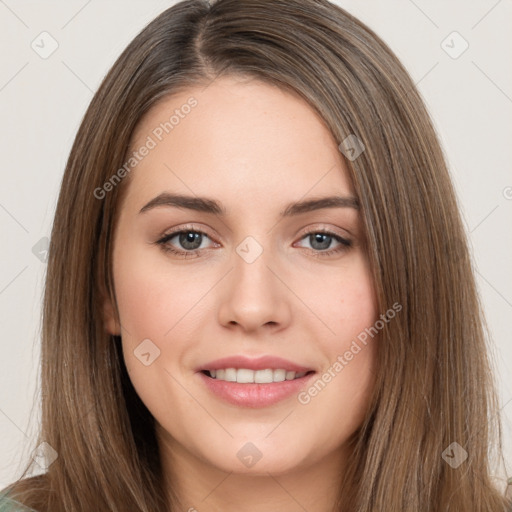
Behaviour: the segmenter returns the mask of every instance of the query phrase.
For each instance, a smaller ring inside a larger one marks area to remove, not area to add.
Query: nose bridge
[[[263,240],[263,236],[258,237],[249,235],[242,240],[235,248],[232,261],[234,268],[228,281],[229,283],[220,308],[220,321],[225,324],[235,322],[247,329],[254,329],[267,323],[282,324],[288,317],[288,307],[282,283],[276,277],[273,272],[280,265],[273,257],[273,252],[268,237]]]
[[[256,302],[261,294],[271,294],[276,285],[272,281],[273,276],[268,267],[276,266],[277,262],[272,263],[273,259],[268,236],[265,240],[261,234],[257,239],[255,236],[249,235],[242,240],[235,248],[233,285],[245,300],[252,297]],[[266,297],[267,301],[271,297]]]

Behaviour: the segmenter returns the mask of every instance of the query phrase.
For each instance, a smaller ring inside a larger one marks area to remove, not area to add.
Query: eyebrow
[[[198,211],[215,215],[221,217],[225,217],[227,213],[225,208],[217,201],[210,198],[193,196],[189,196],[164,192],[153,199],[140,209],[139,214],[158,207],[173,207]],[[289,217],[309,212],[326,208],[348,208],[359,209],[359,201],[354,196],[327,196],[290,203],[284,210],[280,212],[280,217]]]

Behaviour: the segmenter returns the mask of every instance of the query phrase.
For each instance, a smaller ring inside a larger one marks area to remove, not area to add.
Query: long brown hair
[[[490,451],[501,453],[498,408],[487,353],[484,323],[457,203],[441,149],[428,114],[411,78],[391,50],[374,32],[344,10],[324,0],[186,0],[163,12],[130,43],[111,69],[92,100],[79,129],[64,174],[51,238],[43,310],[42,349],[42,425],[38,443],[47,442],[59,455],[44,475],[18,480],[10,490],[19,501],[42,512],[72,512],[98,510],[145,512],[178,510],[175,492],[167,504],[152,417],[133,389],[124,366],[119,339],[106,334],[101,310],[105,293],[116,303],[112,278],[111,244],[119,201],[129,179],[123,180],[100,199],[94,193],[124,164],[132,136],[143,115],[162,98],[195,85],[206,85],[219,76],[244,75],[297,92],[319,113],[339,143],[354,134],[366,147],[359,157],[346,162],[360,203],[368,244],[368,251],[380,310],[397,301],[404,310],[380,332],[377,378],[367,417],[354,438],[354,453],[333,511],[367,512],[504,511],[507,503],[492,481]],[[458,468],[450,467],[443,454],[455,441],[468,457]]]

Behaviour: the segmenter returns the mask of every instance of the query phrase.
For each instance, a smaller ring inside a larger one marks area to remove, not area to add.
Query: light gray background
[[[120,52],[146,23],[175,2],[168,0],[86,0],[34,1],[0,0],[0,46],[2,65],[0,69],[0,233],[1,239],[0,294],[1,335],[0,348],[0,488],[17,478],[21,456],[30,457],[39,420],[38,364],[40,303],[45,265],[32,251],[33,246],[49,234],[62,173],[76,130],[95,89]],[[429,0],[357,1],[342,0],[337,3],[369,25],[389,44],[411,73],[430,110],[448,160],[470,236],[480,292],[496,347],[493,352],[504,420],[508,474],[512,475],[512,349],[510,341],[510,323],[512,311],[512,175],[510,171],[512,123],[511,31],[512,7],[510,0],[454,1]],[[56,51],[44,60],[31,47],[32,41],[42,46],[40,35],[45,30],[59,43]],[[451,32],[456,31],[470,46],[457,58],[452,58],[464,42]]]

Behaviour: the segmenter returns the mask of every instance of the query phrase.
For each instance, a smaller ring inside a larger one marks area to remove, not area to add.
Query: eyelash
[[[186,251],[177,249],[170,245],[169,241],[178,235],[185,233],[192,233],[204,235],[208,238],[213,241],[209,235],[203,231],[190,227],[185,226],[180,229],[167,234],[155,242],[157,244],[161,247],[164,252],[173,254],[184,258],[197,257],[201,251],[206,249],[198,249]],[[352,241],[344,238],[328,230],[319,228],[309,231],[303,234],[300,240],[302,240],[308,236],[315,234],[324,234],[330,236],[341,244],[338,248],[321,251],[312,249],[309,249],[314,257],[325,257],[348,250],[352,247]]]

